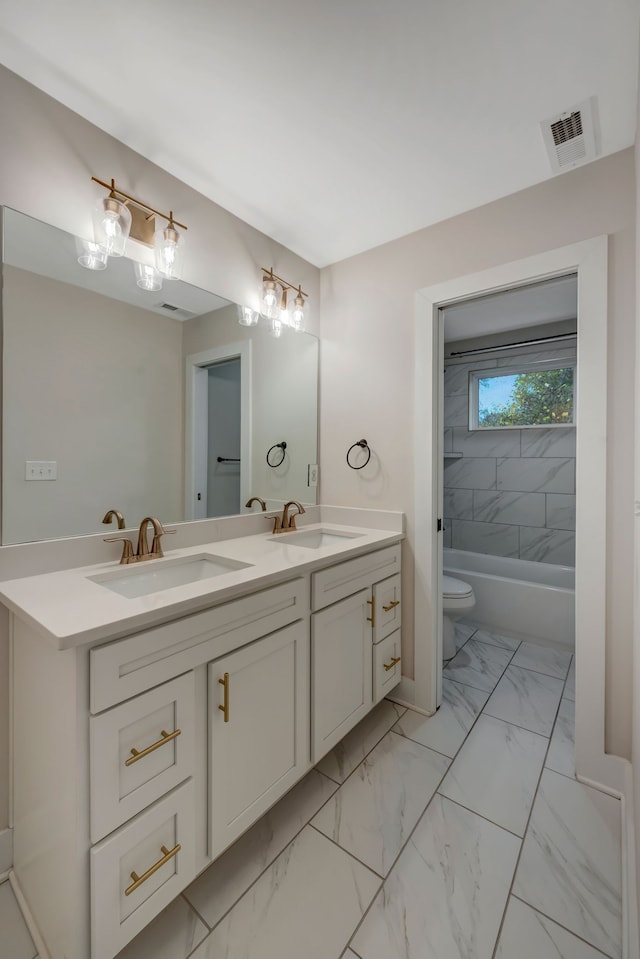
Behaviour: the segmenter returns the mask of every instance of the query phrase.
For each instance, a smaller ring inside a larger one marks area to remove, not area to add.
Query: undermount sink
[[[334,546],[344,544],[345,540],[355,539],[365,534],[340,532],[334,530],[314,529],[312,530],[302,530],[294,532],[290,534],[279,534],[274,537],[274,542],[286,545],[294,545],[312,549],[316,549],[327,546]]]
[[[133,564],[122,568],[115,572],[105,573],[88,578],[94,583],[128,598],[135,598],[223,575],[253,565],[221,557],[206,554],[168,561],[150,560],[140,565]]]

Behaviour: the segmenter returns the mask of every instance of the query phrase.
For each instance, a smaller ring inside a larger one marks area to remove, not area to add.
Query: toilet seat
[[[448,599],[454,599],[459,600],[467,598],[473,595],[472,587],[467,583],[447,575],[443,575],[442,580],[442,586],[443,598]]]

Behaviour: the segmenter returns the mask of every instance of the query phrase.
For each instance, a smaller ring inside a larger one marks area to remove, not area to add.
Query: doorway
[[[576,650],[577,654],[576,757],[579,777],[621,792],[624,774],[622,761],[605,753],[605,567],[606,531],[606,397],[607,237],[599,237],[421,290],[416,298],[415,438],[415,622],[425,626],[415,639],[415,674],[412,699],[417,708],[433,714],[441,696],[442,573],[439,557],[441,535],[436,520],[441,517],[439,475],[443,455],[440,423],[442,404],[443,308],[480,295],[493,293],[576,272],[578,280],[578,311],[577,326],[579,343],[576,410],[578,429],[576,540]]]
[[[251,468],[250,384],[251,342],[241,342],[190,355],[186,359],[185,440],[185,520],[195,520],[241,513],[250,494]]]

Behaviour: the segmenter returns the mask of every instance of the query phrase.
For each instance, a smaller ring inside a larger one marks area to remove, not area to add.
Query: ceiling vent
[[[551,166],[554,173],[560,173],[596,159],[596,152],[594,128],[594,97],[573,107],[542,122],[541,127]]]
[[[175,319],[187,320],[193,318],[196,314],[186,309],[167,302],[162,302],[157,304],[157,309],[165,311],[172,314]]]

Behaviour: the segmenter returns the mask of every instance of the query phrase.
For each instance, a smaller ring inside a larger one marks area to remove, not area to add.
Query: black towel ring
[[[368,463],[371,457],[371,451],[366,440],[362,439],[351,445],[346,455],[346,459],[347,463],[351,469],[358,470],[364,468]],[[349,457],[352,450],[357,447],[358,447],[364,450],[366,449],[368,454],[364,463],[359,466],[355,466],[350,462]]]
[[[284,441],[273,445],[268,451],[266,456],[266,460],[268,464],[271,468],[276,468],[281,465],[285,458],[285,452],[288,444]],[[271,462],[270,458],[269,458],[272,451],[280,448],[281,452],[281,458],[276,462]]]

